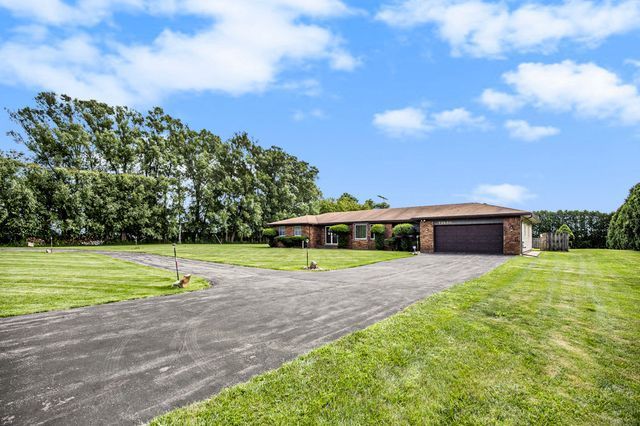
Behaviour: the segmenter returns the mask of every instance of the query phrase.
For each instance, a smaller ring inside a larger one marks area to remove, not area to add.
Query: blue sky
[[[637,0],[587,1],[392,0],[379,2],[324,0],[205,1],[201,0],[77,0],[0,0],[0,107],[14,109],[29,104],[37,91],[50,90],[145,109],[157,104],[195,128],[207,128],[225,138],[237,131],[246,131],[264,146],[277,145],[320,168],[319,184],[326,197],[349,192],[363,199],[383,195],[395,206],[481,201],[529,209],[596,209],[611,212],[621,204],[631,186],[640,180],[640,4]],[[20,149],[4,134],[15,127],[5,113],[0,114],[0,149]]]

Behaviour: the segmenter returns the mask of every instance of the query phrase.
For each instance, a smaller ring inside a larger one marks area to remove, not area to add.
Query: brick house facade
[[[412,223],[418,231],[419,250],[424,253],[445,252],[461,252],[500,253],[510,255],[518,255],[531,248],[526,242],[526,236],[530,234],[530,225],[536,220],[530,212],[502,207],[476,203],[461,204],[345,212],[327,213],[320,215],[288,219],[268,224],[278,229],[279,233],[287,236],[300,235],[307,236],[309,248],[337,248],[337,239],[328,231],[328,227],[337,224],[349,225],[350,233],[336,238],[348,238],[347,249],[375,249],[375,241],[371,232],[371,226],[375,224],[383,224],[385,228],[384,238],[391,238],[393,226],[400,223]]]

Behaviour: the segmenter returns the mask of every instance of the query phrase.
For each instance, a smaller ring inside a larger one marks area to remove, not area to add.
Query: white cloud
[[[349,10],[342,2],[335,0],[310,0],[302,2],[290,0],[275,0],[260,2],[246,0],[230,2],[223,1],[169,0],[160,3],[125,0],[116,1],[98,0],[79,1],[74,8],[56,0],[46,4],[43,11],[38,11],[39,2],[28,0],[23,4],[1,0],[0,6],[8,7],[15,13],[51,26],[67,24],[71,26],[81,19],[74,14],[84,14],[95,7],[96,13],[92,20],[106,19],[113,11],[123,7],[136,8],[141,13],[193,15],[211,21],[210,25],[192,33],[185,33],[165,28],[150,44],[125,44],[101,39],[98,31],[88,33],[81,29],[58,32],[59,36],[52,35],[45,41],[20,37],[0,43],[0,81],[6,84],[20,84],[36,88],[67,93],[73,96],[94,98],[119,103],[149,103],[169,94],[182,91],[217,91],[234,95],[263,91],[284,84],[277,80],[284,70],[303,66],[313,61],[326,61],[332,69],[351,70],[360,63],[347,52],[341,39],[327,28],[309,21],[344,15]]]
[[[557,111],[572,112],[581,117],[604,119],[610,119],[623,124],[640,124],[640,95],[635,85],[622,82],[616,74],[593,63],[578,64],[572,61],[564,61],[556,64],[528,63],[520,64],[516,70],[503,75],[503,80],[513,89],[513,94],[506,95],[522,105],[531,105],[537,108]],[[487,106],[495,108],[500,106],[499,103],[485,102]]]
[[[286,81],[280,84],[274,86],[274,88],[295,92],[303,95],[312,97],[320,95],[322,92],[322,88],[320,82],[314,79],[309,78],[309,79],[298,80],[294,80]]]
[[[549,4],[528,2],[511,8],[508,2],[491,2],[479,0],[406,0],[383,5],[376,18],[396,27],[411,27],[427,24],[434,25],[440,37],[449,43],[454,55],[467,54],[482,57],[499,57],[510,51],[526,52],[531,51],[549,52],[554,50],[561,41],[568,40],[587,46],[594,46],[611,36],[640,28],[640,2],[636,0],[627,0],[598,2],[586,0],[566,0],[558,4]]]
[[[308,111],[298,110],[294,111],[291,118],[295,121],[302,121],[309,118],[314,119],[321,119],[326,118],[326,113],[321,108],[315,108]]]
[[[338,49],[330,53],[330,63],[331,67],[335,70],[346,71],[352,71],[360,65],[361,61],[350,54],[346,51],[342,49]]]
[[[424,108],[407,107],[402,109],[388,110],[374,115],[373,124],[380,129],[392,137],[414,136],[421,136],[435,129],[448,129],[475,128],[484,129],[488,128],[488,124],[484,116],[475,116],[464,108],[458,108],[446,110],[428,115]]]
[[[482,184],[477,186],[469,197],[470,201],[482,202],[496,204],[519,204],[536,196],[530,190],[523,186],[504,183],[495,185],[489,184]]]
[[[448,110],[432,114],[433,121],[435,126],[441,128],[472,127],[486,127],[487,123],[485,117],[481,116],[475,116],[465,109],[463,108],[455,108],[457,109]]]
[[[62,0],[0,0],[0,7],[9,10],[14,16],[31,20],[42,24],[53,25],[92,26],[110,17],[115,10],[122,9],[134,10],[143,8],[145,0],[79,0],[73,6]]]
[[[514,111],[522,106],[522,101],[518,97],[491,89],[485,89],[480,97],[480,101],[491,110]]]
[[[554,127],[548,126],[532,126],[527,121],[521,120],[509,120],[505,122],[505,127],[509,132],[511,138],[527,141],[535,141],[545,137],[547,137],[559,134],[560,130]]]
[[[432,128],[427,124],[425,112],[418,108],[408,107],[403,109],[389,110],[374,114],[373,124],[381,130],[393,137],[412,136],[418,136],[428,132]]]

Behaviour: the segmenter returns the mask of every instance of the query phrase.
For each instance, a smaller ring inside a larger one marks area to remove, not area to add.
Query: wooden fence
[[[564,233],[555,233],[549,232],[547,233],[542,233],[540,236],[540,250],[545,251],[569,251],[569,235]]]
[[[532,248],[535,249],[540,249],[540,237],[533,237],[532,240]]]

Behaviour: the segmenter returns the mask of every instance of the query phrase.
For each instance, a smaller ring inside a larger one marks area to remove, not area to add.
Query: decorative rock
[[[180,280],[173,283],[172,286],[172,287],[183,288],[187,287],[190,281],[191,274],[186,274]]]

